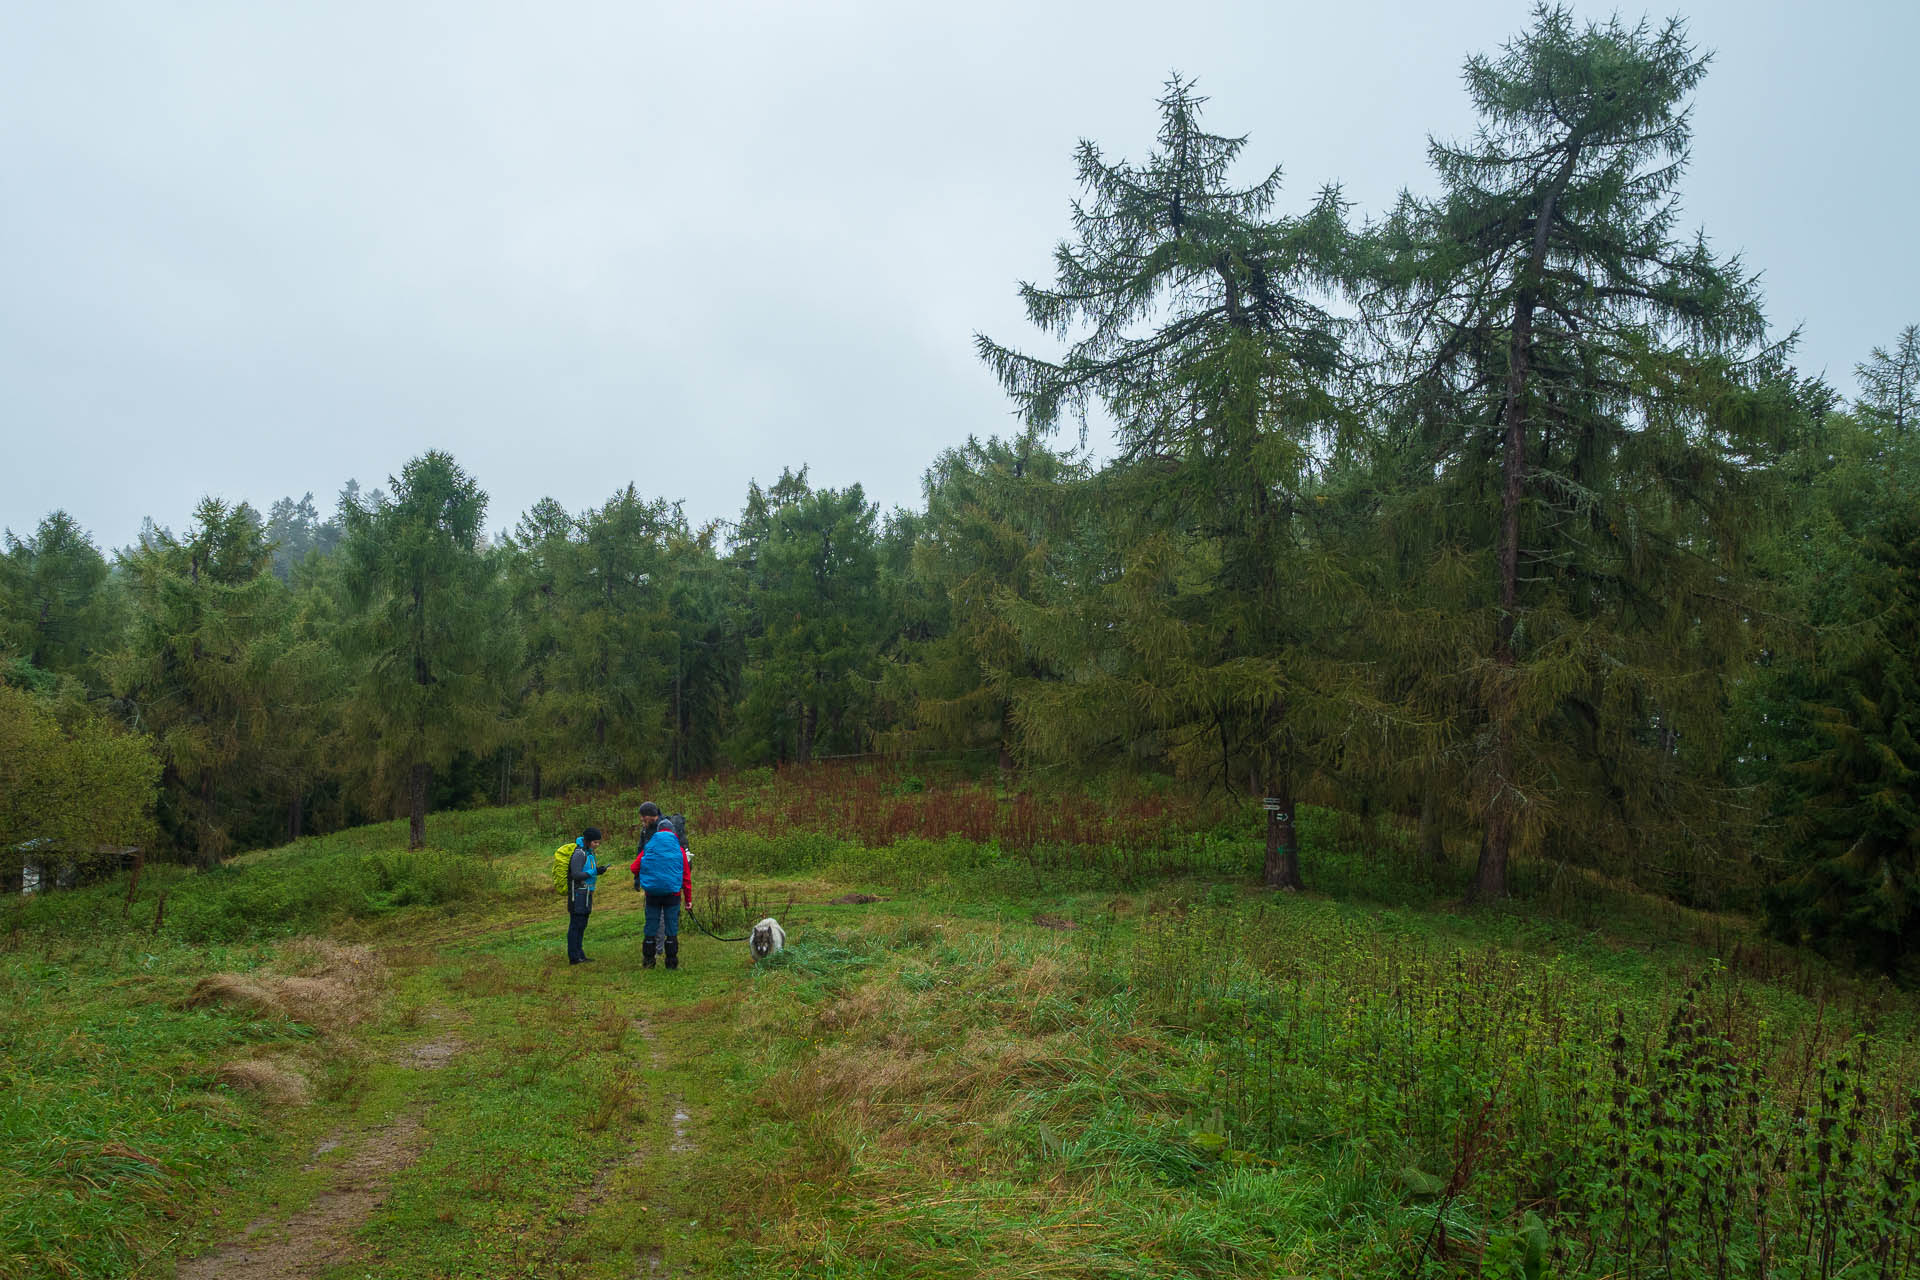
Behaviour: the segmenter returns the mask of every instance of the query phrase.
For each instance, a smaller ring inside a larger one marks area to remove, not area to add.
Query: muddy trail
[[[366,1088],[377,1095],[385,1122],[367,1120],[374,1103],[344,1101],[294,1179],[282,1169],[277,1203],[247,1209],[245,1197],[275,1195],[266,1183],[234,1187],[227,1232],[212,1248],[151,1273],[186,1280],[321,1280],[452,1275],[655,1276],[707,1274],[694,1240],[703,1214],[687,1184],[711,1155],[702,1126],[720,1064],[699,1046],[725,1039],[751,974],[746,950],[683,937],[683,970],[642,969],[636,911],[598,912],[586,940],[595,965],[565,966],[562,930],[548,917],[497,919],[394,941],[380,952],[393,973],[384,1006],[364,1031],[373,1049],[359,1043],[360,1026],[323,1041],[322,1052],[371,1058]]]
[[[357,1136],[351,1143],[351,1153],[336,1169],[325,1188],[306,1207],[281,1222],[263,1217],[251,1223],[242,1237],[179,1265],[177,1280],[304,1280],[363,1257],[354,1234],[382,1204],[391,1176],[414,1163],[423,1151],[426,1136],[417,1116],[406,1115],[383,1129]],[[348,1143],[329,1137],[314,1151],[317,1160]]]

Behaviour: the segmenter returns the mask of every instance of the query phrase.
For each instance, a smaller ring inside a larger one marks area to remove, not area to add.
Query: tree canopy
[[[1131,158],[1082,140],[1049,278],[1020,284],[1030,342],[977,335],[973,350],[1004,389],[1018,424],[936,452],[917,507],[881,512],[860,483],[819,484],[801,445],[775,478],[750,481],[737,517],[694,526],[673,497],[609,475],[603,494],[541,501],[489,537],[487,495],[448,452],[425,452],[371,492],[348,480],[330,513],[307,490],[264,506],[208,496],[180,535],[154,525],[110,558],[60,510],[0,553],[4,839],[19,843],[144,830],[169,857],[212,861],[240,848],[404,813],[417,846],[430,810],[877,753],[990,774],[1009,793],[1064,777],[1225,793],[1244,816],[1248,875],[1285,890],[1314,884],[1301,806],[1328,805],[1476,903],[1526,892],[1529,871],[1631,884],[1695,905],[1763,911],[1779,936],[1916,981],[1915,868],[1915,464],[1920,328],[1909,326],[1860,361],[1857,400],[1796,369],[1794,335],[1768,331],[1756,271],[1681,223],[1694,103],[1711,63],[1680,22],[1589,21],[1544,5],[1512,41],[1463,65],[1474,131],[1429,145],[1430,179],[1368,218],[1333,187],[1291,197],[1277,165],[1281,131],[1220,132],[1195,81],[1174,75],[1156,101],[1154,142]],[[76,787],[96,787],[112,815],[75,823]],[[1094,418],[1114,427],[1111,457],[1086,448]]]

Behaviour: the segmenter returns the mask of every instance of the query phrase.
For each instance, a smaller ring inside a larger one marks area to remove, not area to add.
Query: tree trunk
[[[134,863],[131,872],[123,905],[122,917],[125,919],[131,906],[144,865],[144,847],[135,849]]]
[[[1502,807],[1490,813],[1481,840],[1475,875],[1467,894],[1467,902],[1486,902],[1505,896],[1509,849],[1511,834],[1509,811]]]
[[[1267,819],[1264,882],[1268,887],[1292,892],[1303,891],[1305,887],[1300,870],[1298,840],[1294,816],[1290,777],[1288,771],[1280,771],[1268,791],[1267,799],[1278,803],[1267,805]]]
[[[531,767],[531,800],[537,804],[542,798],[542,782],[540,762],[536,758]]]
[[[818,709],[809,701],[801,706],[797,750],[797,763],[804,766],[811,762],[814,735]]]
[[[1512,686],[1518,661],[1512,644],[1516,626],[1520,510],[1527,476],[1526,433],[1528,418],[1526,402],[1537,285],[1546,262],[1558,198],[1571,178],[1582,150],[1577,140],[1570,145],[1556,177],[1545,192],[1535,222],[1533,240],[1515,298],[1509,349],[1509,368],[1503,406],[1505,437],[1500,544],[1498,548],[1500,616],[1496,632],[1494,689],[1489,710],[1495,737],[1482,849],[1467,901],[1484,901],[1504,896],[1517,792],[1513,786],[1515,697]]]
[[[303,831],[303,797],[297,787],[289,801],[287,827],[287,837],[290,843],[301,838]]]
[[[681,645],[676,637],[676,644],[672,712],[674,728],[670,776],[676,780],[683,778],[683,747],[686,729],[682,716],[682,672],[680,659]]]
[[[427,798],[431,769],[426,762],[417,762],[411,767],[410,775],[409,850],[416,850],[424,847]]]
[[[1418,838],[1419,856],[1432,867],[1442,865],[1446,861],[1442,825],[1439,819],[1439,805],[1436,785],[1430,782],[1423,789],[1422,803],[1419,817]]]
[[[1011,748],[1011,702],[1002,704],[998,750],[998,767],[1003,774],[1012,772],[1015,763]]]
[[[203,864],[211,865],[217,862],[224,853],[224,842],[219,837],[217,822],[217,795],[215,774],[210,769],[202,773],[200,792],[202,806],[201,856]]]
[[[1519,518],[1526,476],[1526,414],[1524,404],[1533,313],[1531,290],[1523,288],[1516,301],[1506,398],[1501,530],[1498,557],[1500,615],[1496,629],[1494,686],[1489,710],[1495,731],[1484,840],[1467,901],[1486,901],[1505,896],[1511,825],[1514,719],[1513,679],[1517,662],[1513,641],[1517,619]]]

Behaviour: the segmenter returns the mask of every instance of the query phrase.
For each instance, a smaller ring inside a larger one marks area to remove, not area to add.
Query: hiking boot
[[[675,970],[679,967],[678,960],[678,945],[677,938],[668,938],[665,943],[665,967],[669,970]]]
[[[655,961],[657,945],[656,939],[649,937],[643,939],[642,963],[644,968],[650,968],[655,967]],[[671,959],[668,967],[672,967]]]

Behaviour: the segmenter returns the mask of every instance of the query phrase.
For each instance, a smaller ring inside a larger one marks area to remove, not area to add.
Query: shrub
[[[111,883],[45,897],[22,909],[23,925],[53,932],[97,932],[123,927],[150,928],[158,912],[164,933],[190,942],[226,942],[318,932],[339,921],[381,916],[403,908],[445,906],[500,893],[503,876],[493,863],[439,849],[361,851],[328,843],[195,873],[155,868],[142,881],[141,903],[123,914],[124,883]],[[158,910],[158,894],[165,892],[164,910]]]
[[[119,731],[104,722],[83,716],[64,728],[46,703],[26,692],[0,684],[0,872],[17,872],[31,842],[43,842],[59,851],[63,861],[85,861],[99,845],[141,844],[150,836],[160,768],[149,739]]]

